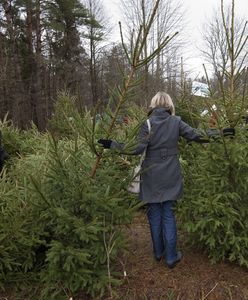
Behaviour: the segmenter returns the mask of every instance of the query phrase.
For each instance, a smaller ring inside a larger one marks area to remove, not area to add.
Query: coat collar
[[[150,115],[153,116],[162,116],[166,117],[170,116],[170,112],[168,112],[168,109],[164,107],[157,107],[152,110]]]

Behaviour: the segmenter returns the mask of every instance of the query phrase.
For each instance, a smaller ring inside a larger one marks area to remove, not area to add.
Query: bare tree
[[[234,18],[232,8],[228,7],[224,7],[224,2],[221,10],[215,10],[212,19],[208,20],[206,24],[204,24],[202,37],[203,35],[204,44],[201,51],[203,55],[207,61],[212,67],[213,72],[215,77],[219,80],[224,81],[226,77],[225,71],[230,67],[231,53],[231,49],[230,47],[235,48],[243,44],[246,35],[247,37],[247,23],[244,19],[240,18]],[[243,46],[240,52],[235,62],[235,68],[241,70],[244,63],[247,58],[247,49]],[[231,38],[233,45],[229,45],[230,41],[226,38],[228,33],[228,38]],[[232,33],[230,29],[232,25],[233,31]]]
[[[3,79],[2,85],[4,93],[0,95],[2,99],[1,100],[4,104],[4,109],[1,113],[9,112],[9,117],[11,117],[16,125],[19,125],[20,127],[24,127],[27,119],[29,119],[29,109],[27,104],[25,100],[25,89],[24,84],[22,80],[21,59],[20,51],[18,45],[18,40],[20,37],[20,28],[19,24],[21,23],[20,17],[18,13],[16,1],[11,1],[5,0],[0,2],[0,9],[2,17],[2,21],[1,23],[3,32],[1,40],[3,43],[1,46],[2,59],[1,60],[3,64],[1,67],[7,72],[5,74],[2,73],[1,79]]]
[[[111,31],[111,28],[105,14],[103,3],[101,0],[84,0],[84,5],[88,10],[91,17],[91,21],[85,29],[83,34],[85,43],[84,44],[85,49],[89,56],[89,68],[91,88],[92,100],[92,104],[95,105],[99,100],[102,96],[101,65],[101,57],[107,44],[106,43],[107,38]]]
[[[215,105],[220,107],[218,110],[222,120],[227,120],[229,125],[235,127],[241,120],[242,115],[247,112],[248,106],[247,80],[248,72],[247,67],[245,62],[247,58],[248,54],[247,44],[248,40],[247,22],[244,21],[235,17],[235,1],[232,0],[231,8],[225,8],[224,4],[224,0],[221,0],[220,14],[216,14],[212,22],[210,22],[205,34],[206,40],[206,49],[203,53],[210,63],[212,64],[217,85],[211,89],[212,97],[217,92],[218,100]]]
[[[182,39],[178,38],[172,41],[167,48],[157,55],[156,60],[153,60],[150,65],[146,65],[143,70],[144,80],[144,85],[143,90],[146,101],[154,91],[163,88],[168,88],[166,82],[170,76],[175,77],[175,66],[177,66],[177,70],[180,74],[180,59],[181,55],[176,55],[182,43]],[[184,25],[183,18],[183,7],[181,1],[164,0],[159,3],[157,16],[153,24],[149,35],[147,38],[145,47],[142,54],[144,58],[158,46],[159,46],[165,37],[172,34],[176,31],[181,31]],[[135,33],[132,28],[137,28],[137,24],[141,24],[144,27],[149,17],[155,2],[154,0],[129,0],[127,1],[121,0],[122,6],[125,17],[127,30],[127,34],[130,38],[130,42]],[[148,82],[148,78],[153,78],[153,80]]]

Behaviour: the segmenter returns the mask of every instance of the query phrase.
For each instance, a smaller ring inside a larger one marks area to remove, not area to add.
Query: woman
[[[182,259],[182,255],[181,251],[177,251],[177,233],[176,222],[173,209],[176,201],[182,196],[183,188],[183,184],[181,171],[178,154],[178,141],[181,136],[190,141],[205,142],[197,131],[181,120],[181,118],[175,115],[175,109],[171,98],[166,92],[158,92],[151,100],[149,116],[151,127],[151,132],[149,133],[147,122],[144,123],[139,134],[139,143],[133,154],[141,154],[146,148],[146,155],[142,165],[140,195],[140,199],[147,204],[147,216],[149,221],[155,259],[159,261],[164,257],[168,267],[173,268]],[[114,141],[102,139],[98,141],[106,148],[119,148],[123,146]]]

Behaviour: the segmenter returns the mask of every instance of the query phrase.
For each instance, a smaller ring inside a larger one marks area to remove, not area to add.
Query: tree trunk
[[[21,66],[18,47],[16,43],[16,29],[14,24],[14,20],[15,16],[11,1],[6,0],[2,2],[2,3],[6,20],[6,34],[8,37],[8,43],[6,43],[6,60],[7,58],[6,67],[7,72],[6,76],[5,93],[8,103],[7,108],[10,117],[16,125],[22,128],[26,126],[28,118],[27,112],[28,108],[27,102],[25,96],[25,91],[22,78],[21,71]]]

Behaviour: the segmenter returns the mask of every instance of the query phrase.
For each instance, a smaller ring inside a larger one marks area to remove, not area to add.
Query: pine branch
[[[121,87],[117,86],[112,94],[112,100],[115,99],[113,95],[116,95],[117,101],[116,106],[114,112],[110,115],[112,116],[111,121],[107,130],[106,139],[109,139],[111,135],[120,111],[121,111],[123,105],[126,101],[131,90],[135,87],[135,83],[133,83],[135,75],[138,69],[152,60],[177,34],[176,32],[172,37],[166,37],[162,44],[146,59],[140,62],[139,60],[148,36],[150,30],[155,18],[160,0],[156,0],[156,1],[146,27],[140,26],[136,40],[134,44],[135,45],[131,56],[132,60],[130,58],[123,39],[121,27],[121,23],[120,25],[122,44],[129,63],[131,68],[130,72],[127,77],[124,76],[123,83]],[[98,154],[90,175],[93,179],[99,166],[104,153],[103,148]],[[144,34],[141,40],[141,37],[144,28]]]
[[[122,29],[121,24],[121,22],[119,22],[119,26],[121,39],[122,46],[124,51],[126,55],[126,59],[127,58],[130,65],[132,64],[131,61],[130,57],[127,50],[126,46],[124,42]]]

